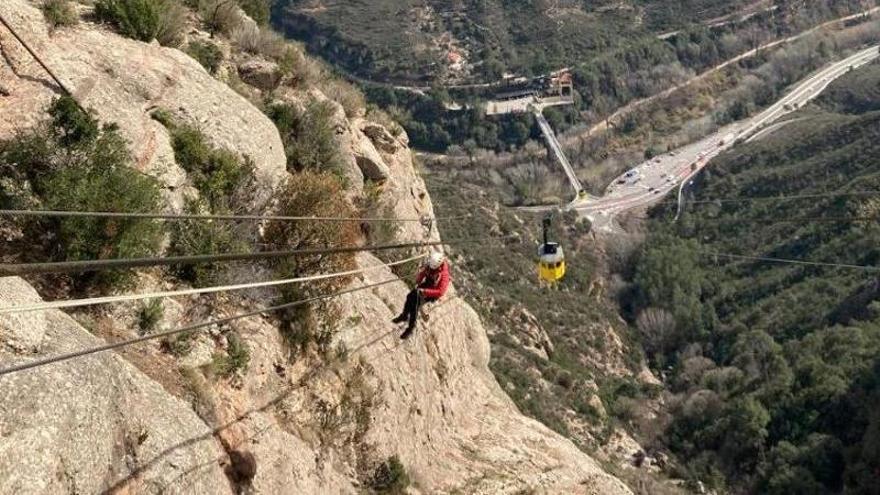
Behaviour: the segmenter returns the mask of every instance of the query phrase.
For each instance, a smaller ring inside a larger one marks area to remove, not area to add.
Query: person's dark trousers
[[[432,302],[436,299],[422,297],[418,290],[419,289],[412,289],[407,296],[403,311],[401,316],[405,317],[408,322],[406,330],[401,336],[401,338],[406,338],[412,333],[415,328],[420,309],[423,304]]]

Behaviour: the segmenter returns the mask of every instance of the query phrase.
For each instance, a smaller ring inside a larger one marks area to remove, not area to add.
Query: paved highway
[[[585,130],[563,134],[560,141],[567,146],[572,146],[581,140],[607,130],[615,123],[619,123],[624,116],[640,108],[667,97],[681,89],[704,79],[722,70],[731,65],[752,57],[783,44],[793,42],[827,28],[838,26],[844,26],[847,22],[876,13],[880,10],[880,6],[876,6],[858,13],[827,21],[797,34],[784,38],[771,41],[729,59],[688,79],[681,83],[649,97],[633,101],[619,108],[600,122]]]
[[[669,193],[677,190],[680,201],[684,185],[714,157],[733,146],[736,142],[747,139],[766,126],[800,107],[817,96],[835,79],[845,74],[852,68],[860,67],[880,57],[880,46],[873,46],[828,66],[805,79],[779,101],[756,116],[727,126],[702,140],[644,162],[624,174],[607,187],[605,197],[576,200],[569,205],[591,218],[597,228],[606,230],[614,229],[613,217],[621,212],[650,205],[659,201]]]

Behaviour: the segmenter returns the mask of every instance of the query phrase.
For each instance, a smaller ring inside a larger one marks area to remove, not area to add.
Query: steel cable
[[[107,344],[91,348],[22,363],[0,369],[0,377],[22,371],[65,361],[98,353],[121,348],[148,341],[168,337],[187,332],[205,329],[217,325],[222,325],[238,320],[250,317],[278,311],[365,290],[400,281],[395,278],[363,286],[314,297],[239,314],[224,318],[202,322],[167,331],[161,332],[119,342]]]
[[[128,294],[71,300],[47,301],[29,304],[5,307],[0,307],[0,314],[5,314],[54,309],[82,307],[113,303],[134,301],[226,292],[279,286],[355,275],[383,268],[387,268],[404,264],[424,258],[427,255],[419,255],[402,260],[348,271],[314,275],[294,278],[222,286],[186,289],[179,290],[137,294]]]

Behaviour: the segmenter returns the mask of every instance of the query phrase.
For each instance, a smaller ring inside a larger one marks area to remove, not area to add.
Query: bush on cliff
[[[100,20],[113,24],[122,35],[145,42],[149,42],[155,39],[164,46],[179,46],[185,29],[186,11],[176,0],[98,0],[95,6],[95,14]]]
[[[49,108],[49,119],[35,129],[0,143],[0,170],[5,180],[0,189],[5,189],[4,197],[14,204],[37,204],[41,209],[84,211],[147,212],[161,210],[160,188],[156,181],[131,169],[131,158],[125,141],[114,124],[101,125],[91,113],[81,110],[71,97],[62,97],[55,100]],[[32,245],[43,248],[32,250],[27,254],[59,260],[83,260],[150,256],[157,253],[164,233],[161,224],[153,220],[85,217],[48,218],[20,223]],[[78,281],[89,281],[96,277],[104,282],[113,283],[127,280],[127,273],[107,272],[100,275],[90,274],[79,277]],[[23,197],[22,191],[28,191],[28,197]]]
[[[292,175],[285,186],[276,193],[277,214],[287,216],[357,217],[356,211],[346,199],[344,190],[338,179],[330,173],[306,170]],[[312,248],[355,246],[360,237],[357,222],[342,222],[282,221],[278,220],[267,223],[264,237],[271,250],[294,250]],[[284,314],[285,324],[284,332],[292,344],[302,347],[311,342],[316,342],[322,349],[328,343],[339,313],[331,300],[293,308]],[[299,276],[352,270],[356,266],[354,252],[342,254],[295,256],[276,261],[274,268],[279,278],[290,278]],[[310,283],[283,286],[282,292],[285,301],[296,301],[339,290],[350,282],[350,277],[340,277]]]

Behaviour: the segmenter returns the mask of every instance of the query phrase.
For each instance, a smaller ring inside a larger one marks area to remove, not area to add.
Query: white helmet
[[[428,267],[434,270],[439,269],[442,265],[445,260],[445,256],[441,252],[437,251],[433,251],[428,257],[427,262]]]

